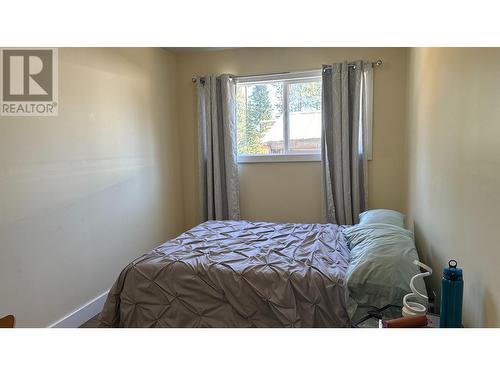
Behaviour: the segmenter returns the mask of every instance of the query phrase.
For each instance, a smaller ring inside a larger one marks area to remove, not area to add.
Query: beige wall
[[[429,262],[435,270],[432,287],[438,291],[442,267],[453,257],[464,270],[464,325],[477,327],[484,326],[492,327],[500,325],[500,288],[498,230],[500,206],[500,113],[499,109],[500,87],[500,49],[458,48],[416,48],[409,53],[409,149],[409,218],[414,223],[417,245],[425,262]]]
[[[372,60],[383,59],[384,65],[375,70],[374,81],[374,112],[373,161],[369,163],[369,207],[384,207],[405,211],[406,195],[405,147],[407,54],[405,48],[243,48],[212,51],[178,53],[179,122],[181,129],[186,228],[198,223],[196,128],[196,101],[195,88],[191,81],[192,75],[214,73],[251,74],[319,69],[322,64],[346,60],[365,59]],[[320,181],[320,162],[303,163],[240,164],[241,200],[242,218],[278,221],[317,222],[321,220]]]
[[[176,117],[175,57],[169,51],[158,49],[79,49],[59,49],[59,116],[54,118],[0,117],[0,317],[10,312],[16,315],[18,326],[46,326],[64,316],[109,288],[122,268],[132,259],[180,232],[184,228],[179,150],[179,139]]]

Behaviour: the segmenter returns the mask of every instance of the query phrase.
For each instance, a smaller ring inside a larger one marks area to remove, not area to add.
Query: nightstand
[[[375,309],[368,311],[367,315],[366,315],[351,326],[354,328],[381,328],[380,321],[383,319],[392,319],[401,318],[402,316],[401,310],[403,306],[391,305],[387,305],[379,309]],[[431,313],[426,313],[429,322],[427,326],[422,328],[439,328],[439,315]]]

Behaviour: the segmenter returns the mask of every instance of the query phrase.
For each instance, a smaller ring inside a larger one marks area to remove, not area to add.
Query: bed
[[[350,320],[346,311],[345,288],[345,278],[350,256],[343,230],[345,226],[330,224],[285,224],[245,221],[208,221],[197,226],[133,261],[120,274],[110,291],[100,317],[100,327],[350,327]]]
[[[413,232],[404,228],[404,215],[396,211],[376,208],[359,214],[359,224],[348,226],[329,224],[285,224],[245,221],[206,221],[133,261],[120,274],[110,291],[100,317],[100,327],[348,327],[372,310],[388,305],[400,305],[404,296],[411,291],[409,283],[411,278],[421,271],[415,262],[418,258]],[[420,278],[414,283],[418,290],[426,294],[424,281]]]

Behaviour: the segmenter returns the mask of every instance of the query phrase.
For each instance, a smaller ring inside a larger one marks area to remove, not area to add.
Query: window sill
[[[279,154],[269,155],[238,155],[238,163],[260,163],[264,162],[268,163],[285,162],[317,162],[321,161],[321,156],[318,152],[317,154],[289,154],[283,155]]]

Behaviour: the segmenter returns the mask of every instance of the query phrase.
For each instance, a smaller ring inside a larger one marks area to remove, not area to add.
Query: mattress
[[[350,255],[343,233],[344,226],[329,224],[280,224],[264,222],[236,221],[208,221],[197,226],[133,261],[120,274],[110,291],[100,317],[100,327],[349,327],[350,323],[346,310],[344,282]]]

